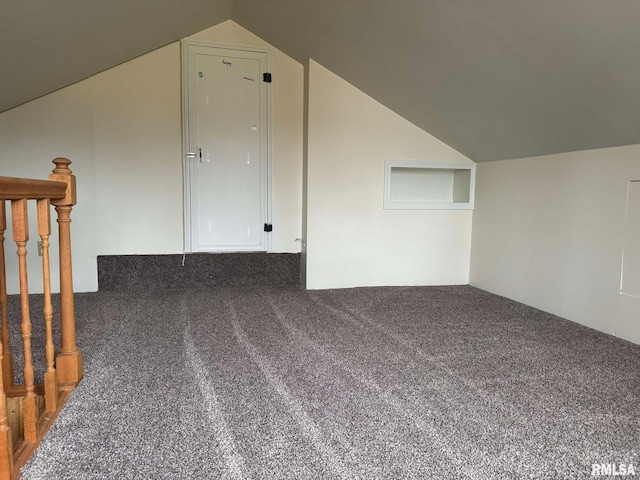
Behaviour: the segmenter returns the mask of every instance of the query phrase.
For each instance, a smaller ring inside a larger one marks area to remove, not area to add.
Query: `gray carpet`
[[[99,290],[135,291],[177,289],[227,287],[284,286],[300,286],[300,254],[254,252],[214,254],[208,253],[193,253],[184,255],[110,255],[97,257]]]
[[[125,293],[109,292],[77,295],[78,338],[85,354],[85,377],[31,461],[23,469],[23,479],[249,479],[282,478],[453,479],[590,478],[591,463],[630,463],[640,467],[640,347],[471,287],[413,287],[356,289],[308,292],[293,289],[257,288]]]

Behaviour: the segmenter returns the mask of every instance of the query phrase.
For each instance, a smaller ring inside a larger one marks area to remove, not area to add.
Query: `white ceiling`
[[[210,26],[231,18],[301,62],[311,57],[409,120],[476,161],[493,160],[640,143],[640,2],[631,0],[285,0],[0,0],[0,112]]]

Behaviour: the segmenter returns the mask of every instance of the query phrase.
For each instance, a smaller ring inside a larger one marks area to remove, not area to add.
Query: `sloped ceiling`
[[[0,112],[29,101],[163,46],[230,18],[233,0],[0,0]]]
[[[230,18],[303,63],[309,56],[409,120],[476,161],[493,160],[640,143],[640,1],[623,0],[253,0],[0,0],[0,112]]]
[[[232,15],[234,20],[300,61],[311,57],[415,124],[476,161],[503,159],[640,143],[640,2],[632,0],[325,0],[235,0]]]

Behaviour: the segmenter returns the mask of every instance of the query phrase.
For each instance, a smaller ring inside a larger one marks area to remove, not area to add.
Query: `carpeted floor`
[[[474,288],[464,287],[375,288],[320,291],[256,288],[124,293],[108,292],[77,295],[78,340],[85,354],[85,377],[23,473],[23,479],[255,479],[278,478],[455,479],[590,478],[592,463],[631,463],[640,468],[640,347]]]

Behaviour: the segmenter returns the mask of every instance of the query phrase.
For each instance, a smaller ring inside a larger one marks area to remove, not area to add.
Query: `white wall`
[[[96,251],[97,255],[122,254],[152,254],[181,253],[183,249],[183,200],[181,140],[180,48],[177,42],[97,75],[86,81],[90,86],[92,94],[94,153],[96,180],[96,211],[98,222],[96,233]]]
[[[61,90],[6,112],[0,114],[0,175],[45,178],[50,170],[48,163],[55,156],[69,156],[78,179],[78,205],[73,211],[74,282],[76,291],[95,291],[97,287],[96,256],[104,254],[150,254],[183,253],[183,189],[181,143],[180,44],[174,43]],[[303,66],[274,48],[274,252],[298,252],[300,247],[294,240],[301,236],[303,77]],[[262,40],[230,20],[191,37],[195,39],[246,45],[267,45]],[[17,292],[17,271],[11,248],[7,248],[8,258],[8,287],[11,294]],[[32,292],[41,291],[38,257],[32,254],[33,275]],[[36,252],[35,243],[29,249]]]
[[[471,162],[467,158],[399,116],[312,60],[309,62],[307,172],[306,286],[311,289],[382,285],[411,285],[464,284],[468,281],[472,212],[444,210],[383,210],[384,160],[428,160],[440,162]]]
[[[558,315],[582,324],[640,344],[640,299],[619,294],[621,261],[628,180],[640,180],[640,146],[630,146],[569,153],[532,158],[478,164],[470,281],[473,285]]]
[[[72,222],[73,272],[75,284],[83,291],[97,290],[95,239],[97,226],[95,192],[92,92],[87,81],[73,87],[61,90],[16,108],[0,114],[0,175],[7,176],[46,179],[54,166],[50,161],[56,156],[68,156],[73,162],[70,167],[78,179],[77,188],[78,205],[71,212]],[[42,273],[41,258],[37,256],[37,228],[34,202],[30,202],[30,240],[27,246],[30,287],[31,292],[42,292]],[[7,264],[7,289],[9,293],[18,293],[19,289],[16,247],[13,241],[10,220],[11,202],[7,202],[8,223],[5,235],[5,252]],[[58,233],[55,212],[52,208],[51,264],[52,290],[59,291],[57,240]]]

